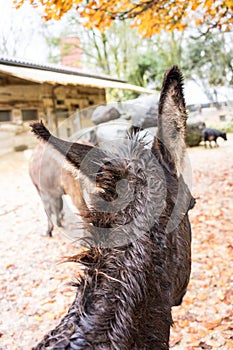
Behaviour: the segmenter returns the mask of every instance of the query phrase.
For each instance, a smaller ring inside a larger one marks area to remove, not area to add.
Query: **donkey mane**
[[[66,261],[77,262],[83,266],[83,275],[72,284],[77,290],[75,299],[67,314],[55,329],[48,333],[34,349],[119,350],[167,350],[169,346],[169,334],[172,323],[171,307],[180,304],[187,288],[191,266],[191,231],[187,211],[194,206],[194,200],[181,174],[184,155],[184,136],[186,116],[182,85],[183,79],[178,67],[172,67],[165,75],[159,108],[159,138],[155,138],[152,150],[145,147],[144,140],[139,138],[137,134],[124,141],[113,144],[108,150],[95,147],[85,147],[59,139],[50,134],[42,123],[34,123],[31,130],[41,139],[52,144],[71,163],[79,170],[79,182],[82,189],[83,199],[81,212],[86,228],[86,236],[83,241],[86,248],[82,253],[66,258]],[[169,129],[169,138],[165,132]]]

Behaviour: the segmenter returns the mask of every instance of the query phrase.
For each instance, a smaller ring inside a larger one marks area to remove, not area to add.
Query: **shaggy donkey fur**
[[[108,150],[68,142],[55,137],[40,123],[32,124],[32,130],[39,138],[53,145],[79,171],[81,187],[83,192],[83,203],[82,214],[88,234],[86,240],[87,250],[66,260],[81,263],[84,267],[83,277],[74,284],[77,288],[76,297],[67,314],[56,328],[47,334],[34,350],[48,349],[65,350],[165,350],[169,348],[169,335],[172,322],[171,307],[181,303],[188,284],[191,266],[191,231],[187,211],[194,206],[194,201],[182,176],[185,148],[184,137],[187,118],[183,93],[182,75],[177,67],[172,67],[165,75],[159,106],[159,130],[151,151],[146,147],[137,135],[119,145],[119,142]]]

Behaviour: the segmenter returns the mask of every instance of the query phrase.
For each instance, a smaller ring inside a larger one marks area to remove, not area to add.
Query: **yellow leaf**
[[[187,320],[180,320],[179,323],[180,327],[183,328],[188,327],[189,323],[189,321]]]
[[[207,322],[203,323],[203,326],[208,329],[213,329],[217,327],[222,321],[222,319],[218,319],[216,320],[211,322]]]
[[[40,322],[44,321],[42,320],[44,319],[40,316],[34,316],[34,319]]]

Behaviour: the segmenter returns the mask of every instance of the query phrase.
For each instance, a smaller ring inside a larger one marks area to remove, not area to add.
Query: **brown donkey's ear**
[[[79,169],[82,162],[88,153],[93,150],[96,155],[97,159],[103,158],[104,154],[98,149],[91,146],[73,142],[69,142],[58,138],[52,135],[42,122],[36,122],[31,124],[32,132],[40,139],[52,145],[58,151],[65,156],[65,158],[77,168]],[[85,162],[85,164],[82,168],[82,172],[84,172],[87,176],[91,176],[93,171],[91,162]],[[95,158],[93,153],[91,159]]]
[[[173,65],[165,74],[159,103],[158,126],[158,130],[153,147],[159,152],[164,163],[167,166],[179,176],[183,169],[184,158],[185,154],[185,132],[187,115],[183,91],[183,77],[178,67]]]

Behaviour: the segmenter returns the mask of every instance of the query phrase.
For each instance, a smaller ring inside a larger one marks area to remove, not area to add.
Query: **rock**
[[[157,126],[158,108],[158,100],[156,95],[143,95],[135,99],[114,103],[104,106],[100,106],[95,109],[92,115],[92,119],[93,123],[98,124],[120,118],[126,120],[131,120],[132,124],[139,127],[144,129]]]
[[[91,119],[94,124],[98,124],[106,122],[120,118],[120,114],[121,115],[117,108],[114,107],[110,105],[106,105],[104,106],[100,106],[95,109],[92,115]]]
[[[206,126],[204,122],[198,119],[193,117],[194,118],[187,118],[186,135],[185,139],[187,146],[193,147],[199,145],[202,139],[202,131]]]
[[[106,146],[110,145],[111,142],[116,142],[119,138],[120,142],[127,137],[127,133],[131,125],[129,122],[119,119],[120,120],[113,121],[100,125],[99,124],[96,128],[96,136],[97,144],[106,144]]]
[[[158,106],[157,99],[155,95],[142,95],[136,99],[123,102],[122,101],[121,107],[125,114],[130,117],[131,120],[133,125],[145,129],[145,128],[156,127],[157,125],[158,110]]]

